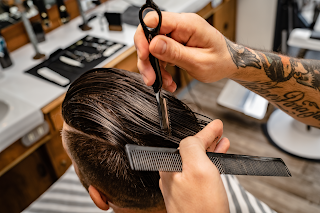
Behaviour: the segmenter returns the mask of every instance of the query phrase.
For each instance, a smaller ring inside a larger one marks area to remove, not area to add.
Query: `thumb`
[[[149,48],[150,53],[160,60],[174,64],[188,71],[192,70],[196,70],[198,69],[194,66],[199,63],[197,59],[202,52],[197,48],[189,47],[185,46],[171,38],[161,35],[157,35],[151,42]]]
[[[180,153],[183,163],[183,168],[188,167],[193,169],[191,170],[197,171],[201,166],[206,165],[210,167],[213,165],[206,154],[206,151],[212,144],[215,148],[217,142],[220,138],[222,134],[223,130],[223,124],[218,118],[210,123],[204,128],[194,136],[187,137],[181,141],[179,145],[180,149]]]

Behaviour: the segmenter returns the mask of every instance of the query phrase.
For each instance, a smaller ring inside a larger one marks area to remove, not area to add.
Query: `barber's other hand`
[[[227,138],[222,138],[217,146],[217,143],[222,135],[223,127],[221,120],[215,120],[207,125],[204,129],[194,136],[186,138],[180,142],[180,153],[182,160],[182,173],[164,172],[160,172],[160,186],[164,199],[166,207],[168,213],[192,213],[196,212],[207,213],[212,213],[216,212],[220,213],[229,212],[229,207],[226,192],[224,187],[218,170],[206,155],[206,151],[224,153],[228,150],[230,143]]]
[[[200,81],[208,83],[216,81],[226,77],[231,77],[234,67],[232,60],[228,52],[224,36],[202,18],[196,14],[191,13],[177,14],[179,13],[162,12],[162,24],[159,35],[154,38],[149,45],[140,24],[134,36],[134,40],[138,55],[138,68],[143,77],[145,83],[149,86],[153,84],[155,80],[155,74],[148,58],[150,52],[157,58],[162,61],[161,67],[163,82],[163,88],[172,92],[176,89],[176,85],[173,81],[171,75],[164,69],[167,62],[178,66],[187,71],[191,76]],[[158,20],[158,14],[152,12],[147,14],[144,21],[148,27],[156,27]],[[165,36],[166,34],[171,36]]]

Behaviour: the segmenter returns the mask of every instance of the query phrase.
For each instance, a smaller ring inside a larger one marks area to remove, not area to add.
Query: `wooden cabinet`
[[[42,109],[46,121],[49,125],[50,129],[49,133],[33,145],[26,147],[19,140],[14,143],[5,150],[0,153],[0,211],[8,213],[19,213],[34,201],[54,183],[60,176],[64,174],[71,164],[71,161],[63,148],[60,133],[63,124],[63,120],[61,114],[61,105],[64,95],[63,95]]]
[[[213,22],[213,26],[219,31],[226,37],[230,40],[233,41],[235,40],[235,32],[236,4],[236,0],[228,0],[230,1],[225,1],[221,6],[221,7],[218,6],[216,11],[214,13]]]
[[[7,44],[7,47],[10,52],[15,50],[30,42],[26,31],[22,22],[21,21],[16,23],[1,30],[1,34],[2,34]],[[51,23],[51,24],[50,28],[48,28],[44,29],[45,33],[49,32],[53,30],[62,25],[60,19],[58,10],[57,5],[53,5],[48,11],[48,15],[50,19]],[[79,15],[78,4],[77,6],[76,0],[66,0],[65,3],[68,12],[71,20]],[[32,22],[40,22],[41,20],[40,16],[38,15],[37,15],[29,19]]]
[[[50,161],[53,167],[56,177],[61,177],[69,167],[70,166],[72,162],[63,148],[61,138],[60,132],[56,132],[52,137],[50,141],[49,141],[45,144],[46,150],[50,159]]]
[[[18,213],[25,209],[29,205],[51,186],[51,184],[55,182],[57,178],[53,172],[52,167],[50,161],[46,154],[43,146],[38,148],[22,161],[20,162],[3,175],[0,178],[0,206],[1,212],[10,213]]]
[[[61,111],[61,106],[65,95],[63,95],[58,98],[42,109],[46,120],[49,124],[50,128],[50,140],[44,145],[47,154],[49,158],[55,174],[57,178],[61,177],[71,164],[71,161],[64,149],[62,143],[61,132],[63,125],[63,121]]]
[[[17,49],[30,42],[26,31],[22,22],[18,22],[1,30],[1,33],[5,40],[6,41],[8,50],[11,52]],[[49,28],[44,29],[45,33],[47,33],[57,28],[62,25],[59,14],[57,5],[55,4],[47,11],[50,19],[51,24]],[[73,19],[79,16],[79,12],[78,5],[76,0],[64,0],[64,2],[70,17],[70,19]],[[29,19],[32,22],[41,22],[41,19],[39,14]],[[101,2],[105,2],[107,0],[100,0]],[[14,1],[12,0],[8,0],[12,2]]]
[[[46,150],[49,157],[55,173],[56,177],[58,178],[64,174],[64,173],[71,164],[71,161],[64,149],[62,143],[62,139],[60,134],[62,129],[63,123],[63,121],[61,113],[61,105],[62,101],[60,97],[59,99],[61,101],[51,103],[53,108],[46,114],[45,115],[46,119],[50,122],[50,127],[51,125],[50,132],[51,138],[45,145]]]

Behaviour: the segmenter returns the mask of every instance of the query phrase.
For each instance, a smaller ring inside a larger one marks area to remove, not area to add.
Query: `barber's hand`
[[[220,213],[229,212],[229,207],[226,192],[224,187],[218,170],[206,155],[206,151],[224,153],[228,150],[230,143],[228,139],[224,138],[217,144],[222,134],[223,128],[222,122],[219,120],[215,120],[207,125],[204,129],[194,136],[186,138],[180,142],[180,153],[182,160],[182,173],[164,172],[160,172],[160,186],[164,199],[166,207],[168,213],[195,213],[193,212],[210,213],[216,212]]]
[[[231,77],[234,71],[234,65],[227,48],[224,36],[202,18],[196,14],[188,13],[182,14],[166,12],[162,12],[162,24],[159,35],[154,38],[149,45],[140,24],[134,36],[134,40],[138,55],[138,68],[143,77],[145,83],[149,86],[153,84],[155,80],[155,74],[148,58],[149,52],[164,63],[161,63],[161,67],[163,82],[163,88],[171,92],[176,89],[176,85],[171,76],[165,69],[166,63],[177,65],[187,71],[191,76],[200,81],[208,83],[216,81],[226,77]],[[147,26],[152,27],[156,27],[158,23],[158,15],[154,12],[149,12],[144,19]],[[170,35],[170,37],[164,35]]]

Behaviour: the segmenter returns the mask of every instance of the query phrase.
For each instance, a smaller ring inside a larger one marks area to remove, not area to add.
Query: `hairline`
[[[103,142],[103,140],[97,137],[83,132],[69,125],[64,121],[63,123],[63,127],[61,131],[61,134],[64,146],[70,157],[73,163],[76,163],[79,170],[79,168],[78,164],[72,156],[71,152],[70,152],[68,144],[68,140],[66,139],[65,134],[68,132],[72,132],[84,135],[90,137],[92,137],[100,141],[101,142]],[[161,205],[162,203],[163,202],[158,202],[158,205],[156,206],[144,209],[134,208],[128,208],[131,209],[138,210],[151,211],[167,209],[165,207],[165,205]],[[108,196],[111,200],[110,202],[122,208],[126,208],[127,207],[123,207],[116,202],[114,202],[112,197],[109,193],[104,190],[103,190],[98,187],[93,185],[93,187],[94,187],[100,190]],[[84,178],[88,179],[87,177]],[[92,184],[91,182],[90,185]],[[84,173],[83,175],[85,175]]]

